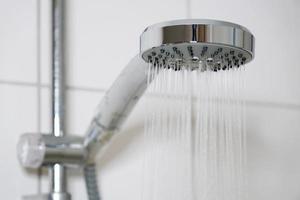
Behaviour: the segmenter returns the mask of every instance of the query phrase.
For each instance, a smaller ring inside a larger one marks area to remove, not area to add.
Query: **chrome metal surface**
[[[19,139],[17,146],[18,158],[20,164],[24,167],[34,169],[41,167],[44,161],[46,148],[45,147],[45,143],[41,134],[33,133],[25,133],[24,135],[23,133]]]
[[[22,197],[22,200],[70,200],[71,198],[69,194],[63,193],[54,193],[50,194],[45,194],[31,195],[27,195]]]
[[[47,194],[39,194],[37,195],[27,195],[22,197],[22,200],[49,200],[49,195]]]
[[[205,65],[203,67],[212,66],[216,70],[231,68],[235,66],[238,67],[252,60],[254,56],[254,37],[249,30],[239,25],[223,21],[191,19],[192,20],[178,20],[160,23],[147,27],[140,37],[140,53],[145,61],[157,65],[176,69],[175,65],[187,62],[197,62]]]
[[[43,165],[52,165],[56,163],[62,164],[62,165],[66,166],[77,167],[83,165],[84,165],[86,157],[87,157],[87,152],[83,144],[83,140],[82,138],[73,136],[55,137],[47,135],[43,135],[43,139],[45,146],[45,153]]]
[[[64,42],[63,37],[63,4],[64,0],[53,0],[52,21],[52,80],[52,114],[53,120],[52,122],[53,134],[58,137],[64,135],[64,120],[65,110],[64,106],[65,102],[64,93],[64,89],[65,85],[64,80],[64,62],[63,58],[64,54],[63,45]]]
[[[34,169],[43,166],[51,166],[55,164],[61,164],[65,166],[72,167],[76,167],[83,166],[87,157],[87,151],[83,144],[83,138],[74,136],[67,136],[57,137],[53,135],[46,134],[26,133],[21,136],[18,145],[18,157],[21,165],[25,167]]]
[[[71,198],[70,194],[66,193],[62,193],[61,192],[57,193],[52,193],[49,195],[48,196],[48,200],[70,200]]]
[[[92,165],[86,165],[84,168],[84,173],[85,181],[88,197],[89,200],[98,200],[102,199],[100,197],[98,186],[97,168],[96,167],[93,163]]]
[[[51,178],[50,183],[50,192],[51,194],[55,193],[59,193],[64,194],[66,193],[66,175],[65,166],[63,166],[63,165],[58,163],[51,166],[49,172]]]
[[[64,88],[64,29],[64,0],[52,0],[52,116],[53,120],[52,123],[53,135],[59,137],[64,136],[64,111],[65,107]],[[51,193],[55,193],[57,197],[60,192],[62,196],[70,196],[66,194],[67,187],[66,176],[66,170],[64,166],[60,164],[56,164],[50,169],[51,189]]]

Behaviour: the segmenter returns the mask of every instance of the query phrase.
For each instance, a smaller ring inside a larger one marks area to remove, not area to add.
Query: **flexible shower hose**
[[[86,186],[88,197],[89,200],[100,200],[99,192],[98,190],[97,177],[96,168],[95,164],[91,164],[84,167],[84,173]]]

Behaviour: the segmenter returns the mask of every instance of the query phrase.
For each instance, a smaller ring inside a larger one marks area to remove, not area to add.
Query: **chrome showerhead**
[[[153,25],[145,29],[140,38],[140,53],[142,57],[146,62],[151,63],[155,66],[166,68],[171,68],[178,71],[184,67],[189,67],[192,69],[199,69],[203,71],[209,69],[214,71],[230,69],[247,63],[253,59],[254,55],[254,36],[245,28],[239,25],[223,21],[209,20],[195,20],[180,20],[165,22]]]

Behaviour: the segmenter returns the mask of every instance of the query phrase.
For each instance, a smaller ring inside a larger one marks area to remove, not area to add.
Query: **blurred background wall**
[[[296,200],[300,198],[300,69],[299,59],[300,51],[300,0],[229,0],[225,1],[211,0],[207,1],[199,0],[133,0],[129,1],[119,0],[68,0],[67,5],[66,27],[67,49],[67,127],[68,133],[83,135],[98,102],[128,61],[139,51],[139,36],[146,26],[162,21],[186,18],[205,18],[225,20],[240,24],[250,29],[256,37],[256,58],[247,66],[245,95],[247,109],[248,157],[250,199],[261,200]],[[20,134],[26,132],[50,133],[50,102],[50,0],[0,0],[0,144],[0,183],[1,199],[20,199],[22,195],[48,191],[47,175],[43,174],[40,182],[35,172],[28,172],[21,168],[16,159],[16,143]],[[112,200],[127,199],[140,200],[141,178],[140,164],[143,157],[142,144],[143,119],[145,112],[143,104],[139,104],[125,124],[122,135],[114,141],[104,157],[99,160],[98,169],[101,192],[104,200]],[[84,183],[80,172],[69,170],[71,174],[69,186],[74,200],[86,199]]]

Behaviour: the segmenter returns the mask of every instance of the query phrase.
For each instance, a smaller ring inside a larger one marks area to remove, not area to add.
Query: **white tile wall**
[[[0,42],[1,46],[0,51],[0,80],[17,81],[36,82],[37,75],[36,66],[37,53],[36,49],[37,25],[37,20],[36,15],[37,9],[36,4],[36,0],[29,0],[25,1],[21,0],[12,0],[8,1],[0,1],[0,11],[1,15],[0,20]]]
[[[40,16],[39,21],[39,28],[38,32],[40,37],[39,43],[40,57],[40,66],[39,66],[41,70],[40,73],[40,80],[42,84],[46,85],[50,85],[51,79],[51,49],[51,36],[52,38],[51,31],[51,4],[51,0],[36,0],[38,1],[40,10],[39,15]]]
[[[50,88],[41,88],[40,94],[41,106],[41,112],[40,110],[41,118],[41,132],[46,134],[51,132],[51,112],[51,99]]]
[[[199,0],[191,0],[192,18],[206,18],[219,19],[238,23],[248,28],[256,36],[256,53],[254,61],[249,64],[247,70],[247,88],[246,93],[249,100],[260,100],[274,102],[283,102],[295,104],[300,104],[300,77],[299,79],[300,71],[299,63],[294,61],[299,55],[299,51],[298,47],[300,43],[299,37],[300,33],[300,3],[296,0],[263,0],[265,1],[257,0],[248,1],[244,0],[228,0],[224,1],[216,0],[205,1]]]
[[[1,136],[0,143],[1,141],[0,154],[0,164],[1,168],[0,173],[1,180],[0,183],[1,199],[20,199],[20,195],[35,192],[37,191],[37,175],[33,172],[29,172],[21,168],[16,158],[17,153],[16,150],[16,146],[20,133],[31,132],[37,132],[37,109],[36,105],[37,101],[36,91],[35,87],[13,86],[1,84],[0,87],[0,130]]]
[[[232,0],[222,1],[179,0],[151,1],[140,0],[128,1],[115,0],[105,1],[90,0],[86,2],[75,0],[68,1],[67,28],[67,82],[68,86],[67,97],[67,128],[69,133],[82,135],[85,130],[100,98],[125,65],[138,51],[139,36],[145,27],[153,23],[165,20],[190,17],[220,19],[239,23],[249,28],[256,36],[256,58],[247,68],[247,87],[245,92],[248,99],[248,134],[250,199],[262,200],[269,199],[297,200],[300,195],[298,187],[300,183],[300,158],[296,157],[300,149],[300,140],[299,136],[300,126],[300,69],[297,63],[300,28],[299,1],[295,0],[279,1],[281,0],[251,1]],[[49,8],[50,0],[1,1],[0,13],[0,130],[2,134],[0,152],[1,176],[0,189],[3,199],[20,199],[21,195],[37,192],[37,178],[35,174],[26,172],[17,164],[15,145],[20,134],[26,132],[36,132],[40,126],[42,132],[46,133],[50,132],[50,64],[50,34],[49,30],[50,16]],[[142,146],[140,134],[143,130],[143,118],[145,112],[141,101],[124,126],[122,133],[109,148],[106,155],[99,161],[98,169],[101,192],[104,200],[130,199],[139,200],[141,178],[140,163],[142,156]],[[87,199],[81,173],[71,170],[69,187],[74,200]],[[40,90],[41,109],[39,111],[38,88],[35,84],[40,78],[44,87]],[[48,188],[47,177],[43,175],[42,190],[47,193]],[[40,23],[37,24],[37,8],[40,3]],[[38,66],[37,48],[41,49],[40,66]],[[41,43],[36,42],[40,30]],[[40,112],[41,118],[37,119]]]
[[[87,128],[97,106],[100,100],[103,95],[103,92],[91,91],[76,89],[67,89],[66,94],[66,124],[66,128],[70,134],[81,135],[85,132]],[[51,93],[50,88],[43,88],[41,93],[42,111],[41,109],[42,121],[42,127],[41,125],[42,132],[47,133],[51,132]]]
[[[66,128],[70,133],[80,135],[82,136],[85,132],[88,126],[98,104],[103,95],[103,93],[99,92],[81,91],[75,90],[69,90],[67,93],[67,106],[66,108],[68,112],[67,113],[67,121]]]
[[[300,181],[300,159],[298,155],[300,148],[300,137],[299,133],[300,129],[300,111],[299,106],[296,108],[272,107],[274,106],[252,104],[248,106],[247,124],[248,142],[248,152],[249,182],[249,199],[254,199],[261,200],[265,199],[280,200],[284,199],[293,200],[299,199],[300,193],[299,187]]]
[[[115,0],[105,1],[91,0],[87,3],[83,3],[79,0],[69,1],[67,18],[68,22],[67,30],[68,46],[68,81],[70,85],[77,86],[85,86],[99,88],[108,88],[124,66],[128,63],[130,59],[138,53],[139,49],[139,37],[143,30],[149,25],[161,21],[186,17],[186,12],[187,6],[185,0],[177,0],[175,4],[173,0],[164,0],[142,1],[138,0],[126,1]],[[168,9],[171,5],[173,9]]]

